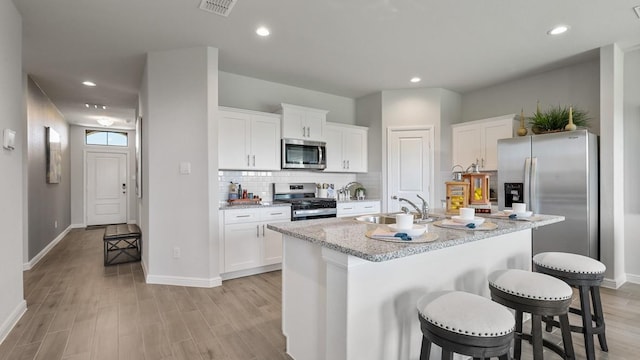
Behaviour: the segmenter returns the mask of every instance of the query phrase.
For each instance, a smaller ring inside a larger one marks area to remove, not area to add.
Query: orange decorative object
[[[462,175],[465,182],[469,183],[469,204],[476,205],[483,205],[490,204],[489,181],[490,175],[485,173],[467,173]]]
[[[469,194],[469,183],[464,181],[460,182],[454,181],[449,182],[445,182],[446,188],[446,214],[451,215],[455,215],[459,214],[459,208],[466,207],[468,206]]]

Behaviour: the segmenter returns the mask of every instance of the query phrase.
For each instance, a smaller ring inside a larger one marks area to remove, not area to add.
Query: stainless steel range
[[[316,183],[273,183],[273,196],[274,202],[287,203],[291,204],[291,221],[336,217],[337,211],[337,204],[335,199],[323,198],[315,198]]]

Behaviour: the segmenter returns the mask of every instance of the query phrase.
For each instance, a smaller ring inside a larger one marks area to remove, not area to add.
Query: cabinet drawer
[[[286,206],[280,207],[274,207],[261,209],[261,220],[267,222],[272,222],[286,220],[291,220],[291,211],[290,207]]]
[[[260,216],[259,209],[240,209],[236,210],[224,210],[224,216],[225,224],[233,224],[240,223],[255,222],[260,221]]]

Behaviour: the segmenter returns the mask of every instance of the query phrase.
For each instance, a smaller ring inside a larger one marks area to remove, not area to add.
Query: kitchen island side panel
[[[531,259],[531,229],[519,231],[442,249],[382,262],[371,262],[289,236],[284,236],[285,248],[285,261],[283,265],[283,323],[287,344],[287,351],[295,360],[324,359],[338,360],[373,359],[418,359],[422,336],[417,315],[416,304],[419,297],[429,292],[444,290],[461,290],[489,297],[487,275],[494,270],[510,268],[530,269]],[[434,350],[431,358],[435,359],[439,352]]]

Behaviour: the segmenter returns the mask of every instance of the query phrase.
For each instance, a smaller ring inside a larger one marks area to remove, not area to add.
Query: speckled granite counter
[[[497,229],[492,231],[442,228],[428,223],[427,231],[438,234],[438,239],[428,243],[397,243],[371,239],[365,236],[366,232],[382,225],[364,223],[350,218],[323,219],[277,224],[269,224],[268,228],[293,237],[311,242],[330,249],[367,260],[377,262],[385,261],[462,244],[526,229],[552,224],[564,220],[563,216],[543,215],[537,215],[538,221],[520,221],[492,218],[486,219],[497,224]]]

